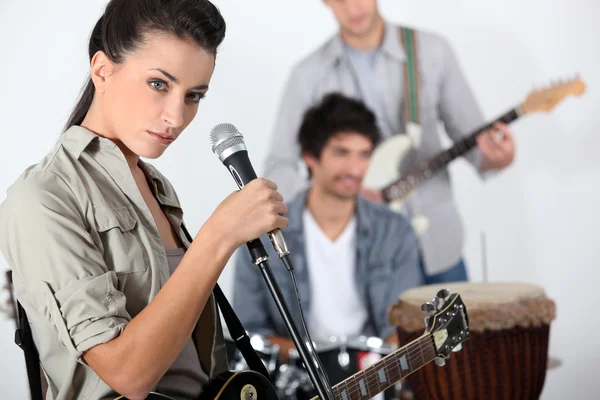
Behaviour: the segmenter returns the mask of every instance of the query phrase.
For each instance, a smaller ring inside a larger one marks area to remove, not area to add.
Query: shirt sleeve
[[[278,190],[283,196],[285,201],[289,201],[308,185],[307,177],[303,175],[301,169],[303,165],[298,142],[298,133],[304,114],[311,104],[310,87],[309,82],[303,78],[302,66],[296,66],[288,78],[284,90],[283,96],[279,105],[275,124],[270,139],[269,148],[266,158],[264,177],[273,181],[278,185]]]
[[[439,107],[440,115],[446,131],[451,139],[456,143],[466,137],[485,123],[483,115],[472,90],[466,79],[463,71],[453,50],[447,40],[440,38],[442,47],[443,73]],[[491,171],[482,171],[481,166],[483,155],[477,146],[465,156],[465,157],[478,172],[481,178],[485,178],[489,176]]]
[[[117,288],[117,277],[114,271],[109,271],[89,232],[77,199],[64,181],[54,173],[46,171],[42,173],[30,173],[10,187],[7,198],[0,208],[0,249],[13,271],[17,296],[27,313],[32,324],[49,324],[72,356],[80,361],[82,353],[99,344],[108,342],[120,334],[131,318],[125,308],[126,298]]]
[[[375,309],[376,314],[374,319],[377,325],[377,329],[381,338],[385,339],[395,332],[396,328],[389,322],[388,313],[388,308],[395,303],[402,293],[409,289],[424,285],[424,279],[422,270],[420,266],[419,246],[417,237],[408,221],[404,223],[398,224],[396,230],[389,235],[397,243],[391,264],[388,279],[381,280],[385,289],[381,291],[381,297],[375,302],[380,305]]]

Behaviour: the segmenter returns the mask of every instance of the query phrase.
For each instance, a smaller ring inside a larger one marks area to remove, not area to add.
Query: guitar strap
[[[241,353],[250,369],[261,374],[272,383],[271,376],[260,358],[252,346],[245,329],[235,313],[232,307],[218,284],[216,284],[213,293],[218,306],[217,313],[220,309],[230,334],[238,349]],[[193,239],[184,224],[182,224],[182,229],[188,241],[191,243]]]
[[[403,65],[403,110],[406,133],[414,140],[416,146],[420,145],[421,121],[419,98],[419,91],[420,83],[418,66],[416,34],[414,30],[404,27],[399,27],[399,36],[406,55],[406,61]]]
[[[17,313],[17,329],[15,332],[15,342],[24,352],[27,373],[28,377],[31,399],[34,400],[43,400],[42,391],[41,374],[38,351],[33,340],[31,330],[25,311],[21,305],[20,302],[16,301]]]

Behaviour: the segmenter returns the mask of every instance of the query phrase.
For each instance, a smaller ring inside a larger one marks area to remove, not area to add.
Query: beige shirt
[[[153,299],[170,276],[167,258],[158,230],[134,180],[123,154],[116,144],[76,125],[60,136],[54,149],[38,163],[28,168],[8,190],[6,199],[0,207],[0,249],[12,269],[16,296],[27,312],[43,369],[49,382],[47,399],[88,399],[115,398],[114,393],[81,358],[82,353],[99,344],[108,342],[120,334],[128,323]],[[168,219],[184,245],[190,246],[182,230],[183,214],[176,193],[168,180],[149,164],[140,161],[140,165],[150,183],[150,187]],[[194,336],[198,348],[212,347],[211,360],[204,363],[211,377],[227,369],[226,352],[219,319],[215,310],[215,302],[211,296],[209,318],[213,332],[203,332],[201,321]]]

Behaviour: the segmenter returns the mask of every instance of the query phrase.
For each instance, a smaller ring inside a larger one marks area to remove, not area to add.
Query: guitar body
[[[369,188],[380,190],[392,182],[400,179],[402,170],[401,167],[404,161],[414,148],[414,143],[412,139],[409,135],[394,135],[377,145],[372,154],[368,169],[363,180],[363,186]],[[425,233],[429,226],[427,218],[423,216],[414,216],[411,221],[415,233],[419,236]],[[389,208],[396,212],[400,212],[405,199],[410,197],[414,191],[411,191],[409,195],[403,199],[394,200],[388,204]]]
[[[412,140],[406,135],[394,135],[378,144],[373,151],[368,168],[363,181],[364,186],[370,188],[380,190],[391,182],[400,178],[399,166],[402,161],[409,153],[414,148]],[[397,210],[403,203],[399,202],[394,206]]]
[[[276,391],[270,382],[262,374],[249,370],[241,371],[227,371],[212,379],[204,389],[198,400],[279,400]],[[150,392],[145,400],[174,400],[173,398],[159,393]],[[114,400],[127,400],[127,398],[120,396]]]
[[[249,370],[232,372],[228,371],[214,378],[205,389],[199,400],[278,400],[277,394],[271,383],[262,374]]]

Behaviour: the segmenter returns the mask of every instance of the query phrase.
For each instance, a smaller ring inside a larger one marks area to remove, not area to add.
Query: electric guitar
[[[578,78],[552,85],[548,88],[532,91],[523,103],[505,113],[492,122],[479,128],[469,135],[451,147],[409,169],[402,171],[402,163],[407,157],[410,151],[415,148],[415,143],[409,135],[395,135],[384,141],[375,148],[371,158],[370,164],[363,182],[364,187],[375,189],[381,193],[385,203],[392,209],[396,211],[400,210],[404,200],[411,196],[418,185],[444,168],[455,159],[467,153],[477,145],[476,138],[484,131],[490,128],[497,122],[508,124],[525,115],[537,112],[549,112],[565,98],[570,95],[580,96],[585,90],[585,84]],[[413,219],[413,226],[419,235],[424,233],[428,227],[426,217],[418,216]]]
[[[4,303],[0,305],[0,311],[7,315],[11,319],[16,323],[17,318],[16,317],[16,308],[14,298],[12,276],[12,271],[8,269],[5,273],[5,286],[1,289],[8,291],[9,296]]]
[[[433,361],[442,367],[452,351],[460,351],[463,342],[469,339],[470,335],[467,311],[459,294],[451,294],[447,289],[441,289],[431,303],[424,303],[421,309],[429,314],[425,318],[425,332],[421,337],[398,349],[364,370],[360,371],[334,386],[332,390],[336,400],[362,400],[371,398]],[[259,373],[252,371],[228,371],[218,376],[208,384],[199,400],[279,400],[276,391],[269,381]],[[146,400],[174,400],[167,396],[156,393],[150,393]],[[126,400],[123,396],[115,400]],[[317,396],[311,400],[318,400]]]

